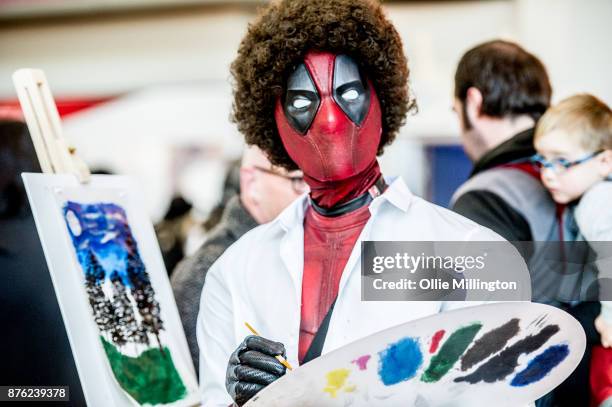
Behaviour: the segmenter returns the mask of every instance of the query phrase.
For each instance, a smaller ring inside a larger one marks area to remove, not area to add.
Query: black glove
[[[232,354],[230,357],[226,373],[226,389],[237,405],[241,406],[266,386],[273,382],[285,374],[286,368],[274,357],[278,355],[286,356],[285,348],[282,343],[276,342],[257,336],[248,336],[244,340]]]

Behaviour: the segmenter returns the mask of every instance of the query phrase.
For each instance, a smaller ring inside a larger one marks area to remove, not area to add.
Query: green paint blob
[[[111,343],[100,337],[115,377],[122,388],[128,393],[140,404],[165,404],[177,401],[185,397],[187,391],[174,365],[168,348],[164,346],[163,351],[159,348],[149,348],[136,357],[125,356]]]
[[[433,356],[427,369],[421,377],[421,381],[429,383],[437,382],[448,372],[466,350],[478,332],[482,327],[482,323],[475,323],[458,329],[454,332],[450,336],[442,346],[437,354]]]

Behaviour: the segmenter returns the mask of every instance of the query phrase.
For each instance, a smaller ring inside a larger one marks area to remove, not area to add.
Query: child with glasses
[[[555,201],[560,204],[567,204],[580,200],[575,210],[575,218],[581,233],[589,242],[612,241],[612,177],[612,111],[604,102],[588,94],[579,94],[566,99],[548,110],[539,121],[535,133],[534,140],[535,148],[538,154],[532,158],[541,166],[541,179]],[[591,376],[591,384],[595,397],[601,406],[612,407],[612,349],[600,349],[598,358],[594,349]],[[595,325],[601,336],[602,345],[607,348],[612,347],[612,301],[602,301],[602,312],[596,320]],[[607,256],[598,256],[597,264],[600,274],[600,299],[612,300],[610,288],[612,274],[612,259],[608,250]]]

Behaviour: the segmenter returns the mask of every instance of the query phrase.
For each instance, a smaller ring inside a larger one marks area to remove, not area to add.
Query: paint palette
[[[577,366],[585,350],[586,341],[584,332],[578,321],[563,311],[547,305],[531,303],[494,303],[445,312],[390,328],[352,343],[322,356],[296,369],[263,390],[247,403],[248,407],[267,406],[415,406],[420,407],[449,406],[522,406],[534,401],[559,385]]]

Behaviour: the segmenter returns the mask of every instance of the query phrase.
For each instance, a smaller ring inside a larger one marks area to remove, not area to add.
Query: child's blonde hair
[[[538,122],[534,137],[536,139],[554,130],[561,130],[577,142],[586,150],[593,151],[612,149],[612,110],[604,102],[589,94],[580,94],[569,97],[549,108]]]

